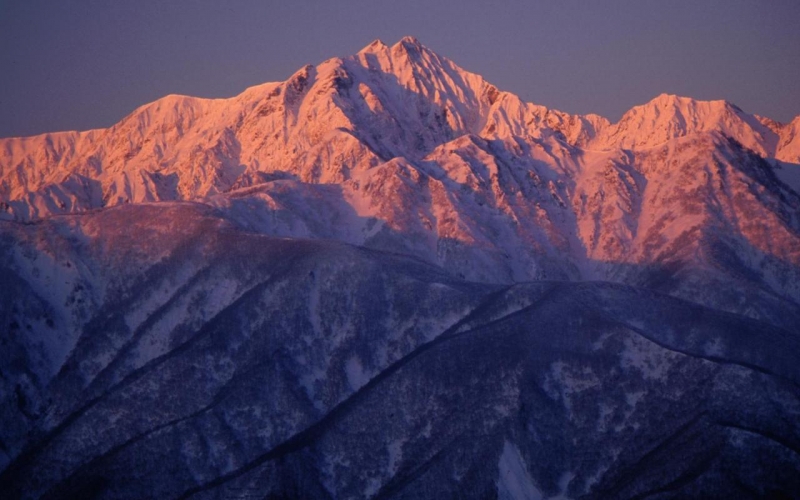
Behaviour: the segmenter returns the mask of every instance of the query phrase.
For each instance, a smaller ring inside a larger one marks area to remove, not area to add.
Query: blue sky
[[[615,121],[627,109],[665,92],[703,99],[728,99],[748,111],[787,121],[800,113],[800,0],[708,0],[504,1],[314,1],[196,0],[192,1],[0,0],[0,137],[29,135],[48,131],[107,127],[140,105],[170,93],[215,97],[231,96],[254,84],[285,79],[302,65],[354,53],[377,37],[391,44],[406,34],[416,36],[427,46],[502,88],[518,94],[524,99],[572,113],[599,113]]]

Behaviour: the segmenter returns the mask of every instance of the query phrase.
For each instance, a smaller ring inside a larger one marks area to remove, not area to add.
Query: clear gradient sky
[[[800,0],[514,0],[499,2],[471,0],[342,0],[338,1],[200,0],[189,1],[149,0],[0,0],[0,137],[28,135],[50,131],[108,127],[140,105],[171,93],[227,98],[256,83],[283,80],[305,64],[354,53],[377,37],[391,44],[406,34],[416,36],[423,44],[523,99],[572,113],[598,113],[615,121],[627,109],[665,92],[703,99],[728,99],[748,111],[786,122],[800,113]]]

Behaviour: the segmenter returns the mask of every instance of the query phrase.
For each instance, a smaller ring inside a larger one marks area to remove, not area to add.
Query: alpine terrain
[[[408,37],[389,47],[378,39],[354,55],[303,67],[284,82],[262,84],[226,100],[171,95],[141,107],[108,129],[0,140],[0,499],[455,498],[541,499],[550,498],[799,498],[800,481],[800,116],[786,124],[745,112],[732,103],[663,95],[630,110],[616,124],[596,115],[572,115],[522,101]]]

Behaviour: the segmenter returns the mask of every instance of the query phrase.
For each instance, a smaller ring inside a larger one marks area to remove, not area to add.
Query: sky
[[[557,1],[399,0],[277,1],[263,0],[121,1],[109,0],[0,0],[0,137],[21,136],[61,130],[80,130],[110,126],[139,106],[171,93],[208,97],[229,97],[262,82],[284,80],[303,65],[352,54],[378,37],[390,45],[410,34],[434,51],[528,101],[572,113],[597,113],[615,121],[628,109],[664,92],[702,99],[726,99],[748,111],[786,122],[800,114],[800,0],[561,0]]]

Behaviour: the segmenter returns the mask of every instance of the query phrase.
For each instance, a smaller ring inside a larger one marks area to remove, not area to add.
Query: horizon
[[[0,62],[9,70],[0,82],[0,138],[21,137],[63,131],[108,128],[139,107],[171,94],[205,98],[230,98],[255,85],[284,80],[304,65],[354,54],[377,38],[391,45],[404,36],[413,36],[427,47],[525,101],[572,114],[596,114],[616,123],[624,112],[666,93],[702,101],[725,100],[748,112],[786,123],[800,114],[800,35],[794,27],[800,18],[800,3],[783,1],[766,6],[746,0],[708,2],[700,6],[682,1],[665,6],[618,0],[600,7],[568,1],[558,6],[514,1],[497,11],[485,11],[479,2],[443,1],[415,10],[416,1],[401,6],[357,0],[340,7],[311,2],[295,5],[269,5],[249,1],[221,8],[209,0],[198,0],[192,9],[146,2],[134,5],[51,5],[41,1],[0,4]]]

